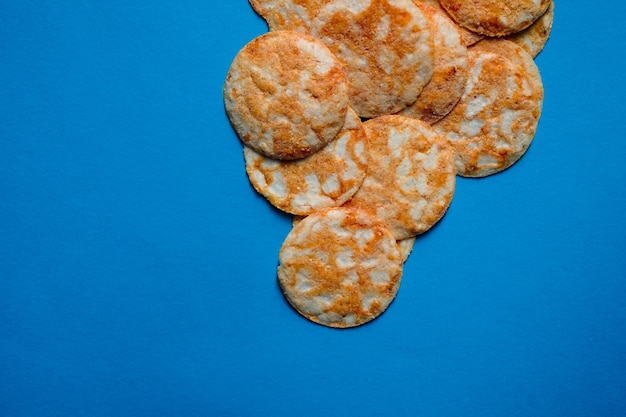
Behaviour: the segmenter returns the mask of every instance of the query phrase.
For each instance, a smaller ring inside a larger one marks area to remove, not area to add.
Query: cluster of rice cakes
[[[454,195],[457,176],[482,177],[498,173],[514,164],[528,149],[537,129],[543,101],[543,85],[534,57],[543,49],[551,31],[554,9],[552,0],[502,2],[450,0],[248,0],[255,11],[267,22],[269,31],[251,41],[237,54],[228,72],[224,87],[225,111],[244,146],[245,169],[255,190],[280,210],[294,215],[294,223],[279,252],[278,282],[287,300],[299,314],[318,324],[337,328],[356,327],[377,318],[391,303],[399,290],[403,267],[417,237],[432,228],[445,215]]]

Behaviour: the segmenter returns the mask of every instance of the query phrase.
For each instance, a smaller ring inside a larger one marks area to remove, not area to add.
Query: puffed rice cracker
[[[399,114],[420,119],[430,124],[439,120],[449,113],[461,97],[464,90],[468,72],[468,59],[466,46],[462,42],[460,33],[455,24],[441,10],[424,3],[416,2],[416,4],[428,19],[433,34],[434,48],[434,69],[432,78],[422,91],[415,102],[402,110]]]
[[[552,28],[554,17],[554,2],[551,2],[547,11],[536,21],[532,25],[520,32],[510,35],[506,38],[514,42],[526,50],[531,56],[536,57],[544,48],[549,38]]]
[[[349,93],[351,107],[364,119],[398,112],[416,100],[418,95],[431,78],[433,73],[433,42],[427,19],[411,0],[368,0],[356,1],[332,0],[321,9],[312,23],[311,33],[326,43],[344,65],[350,86]]]
[[[355,194],[362,183],[366,173],[368,157],[366,135],[360,119],[353,110],[349,109],[342,129],[334,140],[319,151],[305,158],[293,161],[280,161],[264,157],[247,146],[243,148],[248,176],[255,189],[267,198],[272,205],[286,212],[298,215],[307,215],[323,208],[339,206],[346,202]]]
[[[292,31],[273,31],[255,38],[238,53],[230,67],[224,87],[225,107],[233,127],[244,144],[269,158],[291,160],[305,157],[319,150],[334,138],[344,123],[348,106],[348,85],[342,64],[324,44],[312,36]]]
[[[453,21],[456,27],[459,29],[462,41],[465,46],[470,46],[476,43],[482,39],[484,35],[473,32],[459,25]],[[446,16],[450,17],[447,11],[440,4],[439,0],[414,0],[415,3],[422,3],[430,5],[436,8],[446,14]]]
[[[488,36],[503,36],[518,32],[528,27],[542,15],[547,9],[552,0],[509,0],[505,1],[483,0],[440,0],[441,4],[458,24],[472,31]]]
[[[330,327],[343,328],[359,326],[374,319],[384,312],[395,297],[399,288],[402,274],[402,260],[396,241],[386,225],[368,212],[342,207],[322,210],[310,215],[295,225],[284,241],[279,254],[278,281],[287,300],[300,314],[312,321]]]
[[[397,240],[408,238],[425,232],[441,219],[449,207],[454,193],[456,174],[452,149],[444,138],[436,133],[428,124],[419,120],[399,115],[389,115],[369,120],[364,123],[370,146],[370,168],[361,187],[347,205],[370,210],[387,223]]]
[[[522,157],[528,148],[535,134],[543,104],[543,88],[539,72],[531,56],[524,50],[511,41],[500,39],[484,39],[469,49],[470,73],[464,94],[460,101],[450,114],[434,125],[435,130],[447,137],[454,149],[458,175],[469,177],[482,177],[499,172],[509,167]]]
[[[293,30],[297,31],[308,32],[312,21],[319,11],[322,5],[330,0],[249,0],[252,7],[267,23],[270,30]]]

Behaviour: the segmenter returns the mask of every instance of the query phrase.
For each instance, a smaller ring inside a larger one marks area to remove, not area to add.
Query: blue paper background
[[[55,1],[0,1],[0,416],[407,416],[626,416],[626,163],[623,17],[626,13],[624,2],[558,1],[552,38],[537,60],[545,86],[545,104],[536,139],[526,156],[510,170],[482,180],[460,179],[452,206],[440,224],[417,241],[396,300],[385,314],[367,326],[341,332],[312,324],[289,309],[275,281],[278,249],[290,228],[290,218],[275,211],[248,186],[239,143],[224,114],[221,91],[227,68],[240,48],[267,28],[245,1]]]

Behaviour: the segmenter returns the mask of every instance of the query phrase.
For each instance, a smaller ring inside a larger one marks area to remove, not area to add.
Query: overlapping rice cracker
[[[503,36],[518,32],[529,26],[545,12],[552,0],[511,0],[505,1],[483,0],[439,0],[441,4],[449,13],[458,24],[472,31],[489,36]]]
[[[291,160],[305,157],[319,150],[334,138],[344,123],[348,106],[348,85],[342,64],[324,44],[312,36],[292,31],[273,31],[255,38],[238,53],[230,67],[224,87],[225,108],[232,124],[243,143],[270,158]]]
[[[358,1],[332,0],[323,6],[312,23],[311,33],[326,43],[344,64],[350,85],[350,104],[361,117],[369,118],[398,112],[414,101],[433,75],[433,45],[427,19],[411,0],[366,0]]]
[[[372,210],[380,218],[386,222],[397,240],[408,238],[424,232],[433,226],[445,213],[451,202],[454,193],[456,174],[452,149],[444,138],[436,134],[428,124],[419,120],[399,115],[390,115],[369,120],[364,123],[370,146],[370,167],[361,188],[346,205]]]
[[[270,30],[293,30],[297,31],[308,32],[312,21],[324,4],[329,2],[329,0],[249,0],[252,7],[267,23]]]
[[[248,147],[243,148],[249,178],[255,189],[267,198],[271,204],[284,211],[299,215],[306,215],[323,208],[339,206],[349,200],[359,188],[365,176],[367,164],[367,139],[361,121],[354,111],[349,109],[342,129],[334,140],[319,151],[305,158],[294,161],[280,161],[264,157]]]
[[[473,45],[482,39],[484,35],[473,32],[459,25],[454,22],[455,26],[459,29],[461,37],[462,43],[467,46]],[[427,4],[435,8],[449,16],[448,12],[443,8],[438,0],[413,0],[417,4]]]
[[[342,207],[322,210],[310,215],[294,226],[282,245],[279,256],[278,281],[287,300],[300,314],[312,321],[327,326],[339,328],[353,327],[369,322],[384,312],[397,294],[402,276],[402,260],[394,237],[385,224],[366,211]]]
[[[430,124],[434,123],[450,112],[463,93],[467,76],[468,62],[466,46],[462,42],[460,33],[456,26],[444,12],[424,3],[416,2],[416,4],[428,19],[433,34],[434,50],[434,70],[432,78],[422,91],[415,102],[402,110],[400,114],[420,119]]]
[[[408,238],[397,241],[402,260],[405,262],[407,261],[413,249],[416,239],[416,237],[411,237],[409,238]]]
[[[511,166],[526,152],[535,134],[543,103],[543,88],[539,72],[531,56],[515,43],[502,39],[485,39],[469,49],[470,72],[465,92],[460,101],[450,114],[434,125],[435,130],[446,136],[454,148],[458,174],[467,177],[482,177],[499,172]]]
[[[397,241],[398,247],[401,257],[403,263],[407,261],[413,249],[414,245],[416,241],[416,236],[400,240]],[[306,216],[295,215],[292,221],[294,227],[296,225],[303,220]]]
[[[532,25],[520,32],[511,35],[505,38],[514,42],[526,50],[531,56],[535,57],[542,51],[550,36],[554,18],[554,2],[551,2],[546,12],[536,21]]]

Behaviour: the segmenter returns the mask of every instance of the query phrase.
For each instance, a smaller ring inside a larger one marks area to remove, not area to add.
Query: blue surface
[[[416,242],[398,297],[385,314],[371,324],[343,332],[311,324],[290,309],[276,286],[277,251],[290,228],[290,218],[275,211],[251,189],[244,171],[240,145],[223,112],[221,88],[227,70],[238,49],[267,28],[244,1],[0,1],[0,416],[383,416],[626,416],[626,138],[624,132],[624,2],[558,1],[553,35],[538,60],[547,96],[538,133],[529,152],[514,168],[482,180],[459,179],[453,206],[440,224]]]

